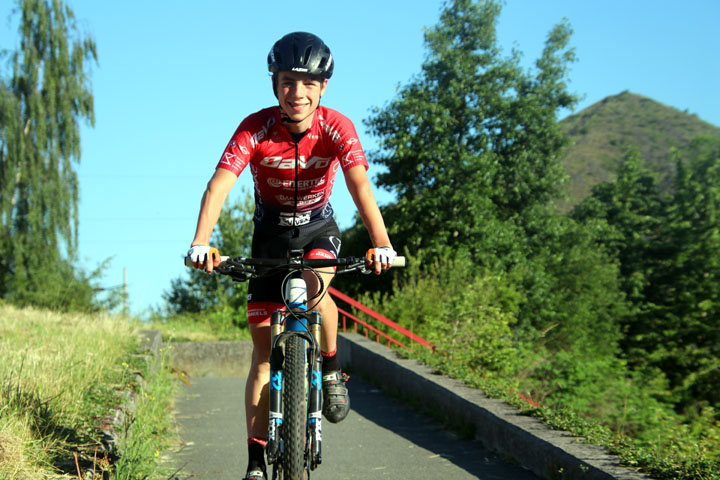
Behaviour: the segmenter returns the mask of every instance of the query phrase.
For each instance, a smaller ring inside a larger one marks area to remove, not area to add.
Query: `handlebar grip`
[[[193,267],[193,263],[190,257],[186,256],[185,258],[184,256],[184,262],[185,266],[189,267]],[[222,266],[224,263],[229,257],[230,256],[220,256],[220,264],[217,266]]]
[[[396,256],[393,261],[392,266],[397,267],[406,267],[406,258],[403,256]],[[374,249],[369,249],[366,254],[365,261],[372,263],[375,258],[375,254]]]

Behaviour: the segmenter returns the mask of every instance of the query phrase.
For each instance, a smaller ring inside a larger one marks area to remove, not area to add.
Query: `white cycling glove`
[[[193,245],[187,253],[188,258],[195,263],[204,263],[210,255],[211,246],[207,245]]]
[[[375,260],[380,262],[381,264],[385,264],[392,265],[393,262],[397,254],[391,247],[379,247],[374,249],[374,256]]]

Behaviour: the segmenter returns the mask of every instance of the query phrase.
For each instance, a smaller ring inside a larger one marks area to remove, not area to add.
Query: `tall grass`
[[[78,478],[77,467],[94,463],[97,472],[108,465],[98,447],[101,434],[97,427],[106,421],[108,414],[123,403],[121,392],[135,390],[141,398],[149,393],[136,382],[136,373],[144,371],[148,377],[145,358],[137,354],[138,338],[134,324],[117,317],[58,313],[0,305],[0,479],[45,479]],[[168,394],[165,390],[160,403],[167,408]],[[136,415],[144,414],[139,401]],[[147,385],[156,385],[153,378]]]

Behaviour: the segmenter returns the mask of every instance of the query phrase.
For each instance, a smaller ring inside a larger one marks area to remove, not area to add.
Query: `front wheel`
[[[287,339],[285,345],[283,401],[284,405],[284,417],[282,435],[284,445],[283,460],[283,471],[285,480],[300,480],[304,478],[305,460],[306,427],[307,403],[307,388],[306,375],[307,369],[305,340],[298,336],[292,336]]]

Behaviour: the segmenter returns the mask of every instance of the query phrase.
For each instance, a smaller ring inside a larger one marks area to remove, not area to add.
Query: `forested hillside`
[[[626,91],[616,95],[610,96],[560,121],[561,128],[568,136],[569,142],[561,157],[563,166],[570,177],[568,192],[570,198],[569,205],[574,205],[588,196],[593,185],[614,179],[619,162],[628,147],[635,147],[651,169],[659,175],[659,184],[664,191],[671,187],[675,164],[668,159],[671,149],[686,149],[693,139],[701,135],[707,135],[720,138],[720,128],[709,123],[688,112],[683,112],[641,95]]]

